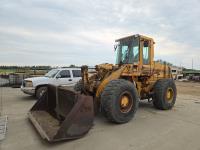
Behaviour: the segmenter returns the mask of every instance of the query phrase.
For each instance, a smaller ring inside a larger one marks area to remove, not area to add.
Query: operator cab
[[[133,64],[137,65],[138,64],[149,65],[153,60],[153,46],[154,42],[152,38],[149,38],[141,35],[135,34],[137,35],[130,36],[116,40],[115,50],[116,52],[116,64],[120,65],[123,64]]]

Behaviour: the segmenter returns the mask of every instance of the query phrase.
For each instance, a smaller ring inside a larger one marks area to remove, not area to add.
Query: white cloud
[[[113,48],[114,40],[118,38],[136,33],[144,34],[153,37],[156,43],[155,56],[159,58],[189,67],[191,66],[191,59],[195,60],[194,67],[200,68],[198,61],[200,54],[199,46],[200,36],[198,33],[200,32],[200,21],[197,19],[200,18],[200,5],[198,0],[193,0],[189,1],[183,0],[182,1],[176,0],[172,1],[168,0],[161,1],[157,0],[126,0],[122,1],[118,0],[89,0],[85,1],[77,0],[72,1],[66,0],[32,0],[28,1],[24,0],[12,0],[14,1],[0,0],[0,56],[1,64],[37,64],[42,64],[59,65],[75,63],[80,64],[95,64],[105,62],[114,62],[114,55]],[[31,59],[21,59],[24,58],[32,57]]]

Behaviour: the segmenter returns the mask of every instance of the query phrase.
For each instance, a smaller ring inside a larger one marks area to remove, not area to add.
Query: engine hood
[[[30,81],[34,82],[48,80],[50,78],[47,77],[34,77],[30,78],[26,78],[25,81]]]
[[[51,78],[45,77],[33,77],[31,78],[27,78],[23,80],[28,81],[32,81],[34,87],[38,86],[39,85],[48,84],[49,83],[49,79]]]

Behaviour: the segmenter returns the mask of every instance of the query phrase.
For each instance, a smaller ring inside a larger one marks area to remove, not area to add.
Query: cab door
[[[80,79],[81,81],[81,70],[79,69],[74,69],[72,70],[73,80],[74,84],[76,84]]]
[[[72,86],[73,84],[73,78],[71,74],[71,71],[69,70],[61,70],[57,75],[55,80],[55,84],[58,85],[65,85]]]
[[[152,60],[151,53],[152,55],[151,50],[151,40],[147,40],[145,39],[141,41],[141,58],[142,68],[142,72],[145,74],[150,74],[152,70],[151,68]]]

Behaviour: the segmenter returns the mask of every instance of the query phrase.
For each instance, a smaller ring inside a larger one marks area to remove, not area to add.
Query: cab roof
[[[62,67],[64,68],[60,67],[58,68],[52,68],[53,71],[53,69],[56,70],[81,70],[81,68],[79,67]]]
[[[146,39],[151,40],[154,42],[153,38],[148,37],[143,35],[137,34],[132,35],[128,36],[115,40],[115,42],[118,42],[122,40],[130,38],[134,38],[138,37]]]

